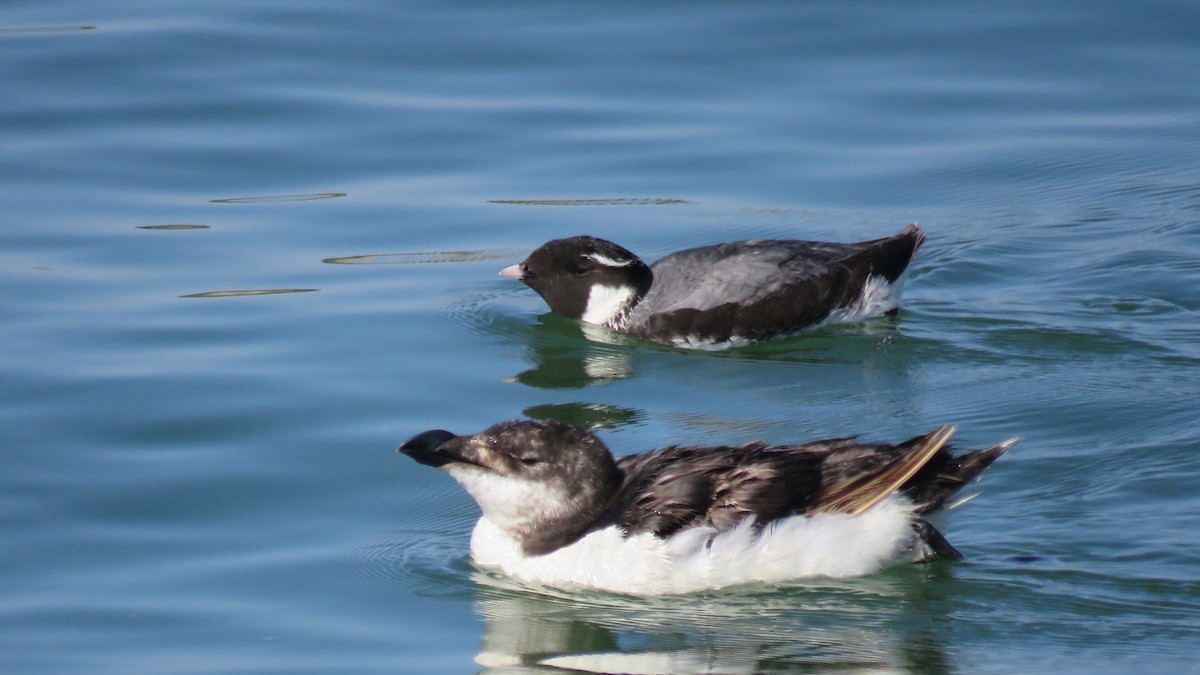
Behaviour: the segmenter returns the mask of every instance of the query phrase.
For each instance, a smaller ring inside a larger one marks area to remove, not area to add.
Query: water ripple
[[[210,199],[211,203],[231,204],[274,203],[309,201],[338,198],[347,196],[347,193],[337,192],[329,192],[327,193],[293,194],[285,195],[255,196]]]
[[[284,288],[280,289],[261,289],[239,290],[229,290],[202,292],[177,296],[181,298],[208,298],[249,296],[294,293],[315,292],[319,290],[314,288]]]
[[[349,555],[360,561],[359,570],[367,576],[398,581],[410,591],[426,596],[442,596],[459,595],[471,587],[470,576],[473,569],[468,556],[468,536],[478,511],[473,504],[462,500],[448,507],[445,500],[437,500],[433,507],[408,511],[402,523],[353,546]]]
[[[674,198],[601,198],[599,199],[527,199],[505,200],[487,200],[493,204],[531,206],[624,206],[679,205],[692,203],[686,200]]]
[[[507,259],[513,255],[510,251],[480,250],[455,250],[449,251],[415,252],[366,254],[324,258],[321,262],[329,264],[360,265],[387,265],[412,264],[457,263],[502,259]]]
[[[90,25],[69,25],[65,26],[43,26],[0,28],[0,34],[31,34],[44,33],[77,32],[94,30],[98,27]]]

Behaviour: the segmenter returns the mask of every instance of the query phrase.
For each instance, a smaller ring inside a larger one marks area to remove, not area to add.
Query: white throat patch
[[[633,300],[636,292],[633,287],[624,285],[620,286],[611,286],[596,284],[590,288],[589,294],[585,310],[580,319],[585,322],[600,325],[608,325],[617,318],[629,307]]]
[[[561,513],[564,505],[569,503],[571,497],[556,487],[540,482],[502,475],[470,466],[454,466],[448,471],[453,478],[461,484],[479,505],[484,517],[503,530],[518,530],[528,523]]]

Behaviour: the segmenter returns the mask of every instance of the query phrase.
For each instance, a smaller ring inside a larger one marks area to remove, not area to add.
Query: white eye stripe
[[[609,267],[623,267],[631,265],[634,261],[630,259],[617,259],[611,258],[600,253],[592,252],[584,254],[584,257],[588,258],[596,262]]]

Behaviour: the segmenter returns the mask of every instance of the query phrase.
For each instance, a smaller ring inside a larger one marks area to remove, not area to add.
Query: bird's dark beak
[[[439,452],[440,448],[448,442],[459,437],[445,430],[431,430],[420,433],[402,444],[397,450],[409,456],[421,464],[434,467],[440,467],[448,463],[462,460],[455,455],[447,452]]]
[[[521,268],[521,264],[518,263],[504,268],[498,274],[503,277],[520,281],[523,280],[524,276]]]

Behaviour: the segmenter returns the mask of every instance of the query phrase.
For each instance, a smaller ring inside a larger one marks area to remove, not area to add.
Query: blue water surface
[[[1200,8],[1188,2],[659,2],[655,3],[246,1],[9,0],[0,7],[0,664],[2,672],[747,672],[848,669],[926,672],[1197,672],[1200,607],[1200,160]],[[654,599],[522,589],[470,566],[467,537],[478,510],[454,482],[393,452],[403,439],[431,427],[466,433],[521,415],[593,425],[618,455],[672,443],[792,442],[845,434],[895,442],[952,422],[964,447],[1022,436],[945,529],[967,561],[892,569],[872,577]],[[716,355],[593,340],[497,272],[549,238],[587,233],[617,241],[650,260],[679,248],[742,238],[789,237],[848,241],[887,235],[916,220],[930,237],[912,266],[900,315]]]

